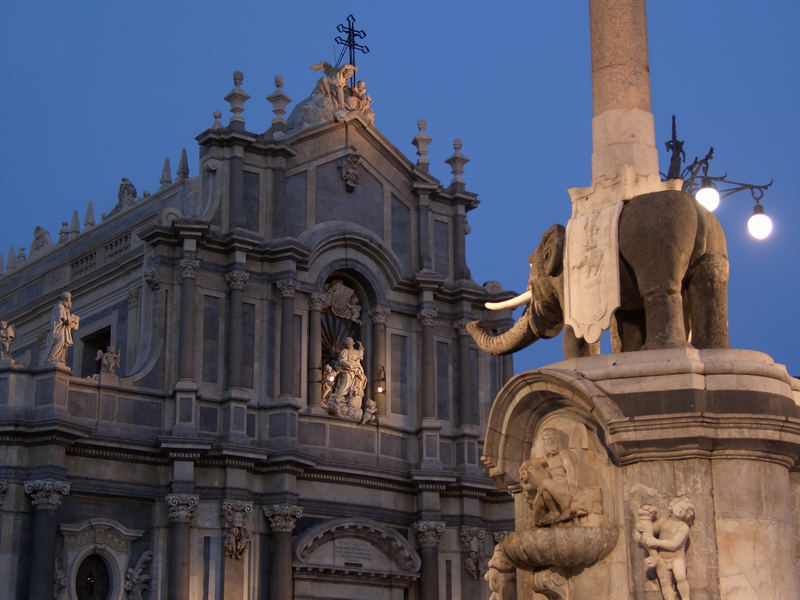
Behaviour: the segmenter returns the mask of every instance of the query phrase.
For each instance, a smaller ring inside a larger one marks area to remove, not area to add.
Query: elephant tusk
[[[531,291],[527,289],[527,291],[513,298],[500,302],[485,302],[485,308],[489,310],[500,310],[517,307],[527,303],[531,298]]]

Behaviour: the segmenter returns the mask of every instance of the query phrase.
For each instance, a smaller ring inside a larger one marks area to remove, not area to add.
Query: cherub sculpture
[[[678,496],[669,503],[670,515],[664,519],[658,518],[656,509],[649,505],[641,505],[634,536],[649,553],[644,564],[650,568],[655,567],[664,600],[678,600],[679,594],[681,600],[690,600],[690,588],[687,577],[686,558],[686,549],[689,539],[689,532],[695,516],[694,504],[685,496]]]

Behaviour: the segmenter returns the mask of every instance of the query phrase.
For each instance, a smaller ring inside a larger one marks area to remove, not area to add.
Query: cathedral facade
[[[0,585],[3,597],[20,599],[344,599],[411,600],[489,598],[483,578],[489,554],[500,534],[514,528],[509,495],[496,490],[481,464],[483,436],[492,399],[512,372],[511,358],[480,354],[465,329],[466,322],[484,316],[483,302],[508,297],[497,284],[476,285],[466,264],[467,213],[479,204],[460,176],[467,161],[457,140],[449,160],[454,179],[445,185],[429,174],[424,121],[413,140],[419,158],[414,164],[378,131],[365,84],[347,85],[348,72],[326,70],[310,95],[289,114],[280,76],[270,97],[275,117],[266,132],[249,131],[241,114],[248,97],[236,72],[227,125],[218,112],[211,127],[198,135],[199,173],[191,177],[184,156],[174,175],[167,162],[157,192],[139,195],[130,180],[121,182],[117,206],[96,222],[90,210],[81,229],[75,218],[55,242],[39,227],[28,257],[11,255],[0,281],[0,456]]]

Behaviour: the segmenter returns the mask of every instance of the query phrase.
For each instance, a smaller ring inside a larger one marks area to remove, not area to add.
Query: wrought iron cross
[[[354,26],[355,19],[351,13],[346,19],[347,25],[341,24],[337,25],[337,32],[348,34],[346,38],[342,36],[336,36],[334,42],[343,46],[336,64],[337,70],[341,65],[343,56],[346,49],[349,49],[349,64],[356,66],[355,59],[355,51],[357,50],[365,54],[369,52],[369,48],[365,45],[360,44],[355,40],[364,38],[367,34],[362,30],[356,30]],[[356,88],[356,78],[354,72],[350,79],[350,84],[351,88]]]

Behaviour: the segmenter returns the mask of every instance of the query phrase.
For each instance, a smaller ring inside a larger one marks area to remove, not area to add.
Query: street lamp
[[[757,185],[727,180],[727,173],[720,176],[708,175],[709,164],[713,157],[714,147],[710,147],[706,156],[701,159],[695,157],[691,164],[684,167],[685,155],[683,148],[684,142],[676,138],[676,116],[672,115],[672,139],[666,143],[666,150],[672,154],[666,179],[683,179],[682,190],[695,195],[696,200],[708,210],[713,212],[719,205],[720,201],[748,189],[754,202],[753,214],[749,219],[747,225],[748,231],[754,239],[762,240],[769,236],[772,230],[772,222],[760,203],[765,191],[773,184],[772,180],[766,185]]]

